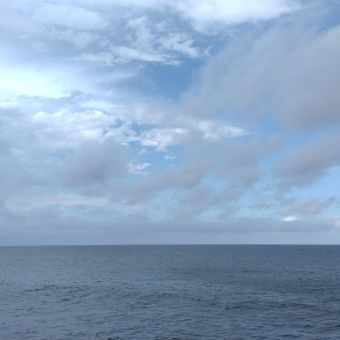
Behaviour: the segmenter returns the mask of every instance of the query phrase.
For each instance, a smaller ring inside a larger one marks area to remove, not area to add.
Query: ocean
[[[0,247],[0,339],[106,339],[271,339],[340,339],[340,246],[68,246],[56,247]]]

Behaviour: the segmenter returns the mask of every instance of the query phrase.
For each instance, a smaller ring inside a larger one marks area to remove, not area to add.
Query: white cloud
[[[194,40],[187,34],[178,30],[175,25],[165,21],[154,21],[145,16],[130,19],[125,25],[123,22],[120,29],[123,31],[123,38],[120,36],[115,36],[115,32],[109,33],[112,35],[110,43],[105,44],[104,48],[88,51],[74,57],[73,59],[93,62],[110,66],[117,64],[132,62],[151,63],[157,63],[171,65],[176,65],[180,64],[182,58],[199,58],[202,54],[199,48],[194,45]],[[71,40],[74,39],[80,39],[80,44],[85,38],[85,43],[89,38],[87,32],[84,37],[77,35],[73,32],[67,32],[61,35],[62,38]]]
[[[38,69],[22,68],[17,68],[4,64],[0,65],[0,95],[7,97],[8,96],[26,95],[27,96],[41,96],[60,97],[65,89],[65,84],[57,81],[57,76],[50,70],[46,72],[42,72]]]
[[[238,24],[243,22],[263,20],[267,20],[283,14],[288,13],[298,8],[297,1],[287,0],[263,0],[259,1],[249,0],[194,0],[185,0],[183,1],[174,1],[173,5],[183,16],[188,18],[192,21],[195,28],[199,30],[205,30],[212,24]]]
[[[297,217],[293,215],[288,215],[290,216],[287,216],[283,218],[282,217],[282,221],[287,222],[293,222],[298,221],[298,218]]]
[[[67,110],[61,110],[53,113],[37,112],[33,117],[33,124],[37,126],[37,133],[44,135],[44,139],[49,139],[51,143],[55,143],[60,147],[74,147],[82,143],[87,140],[103,140],[116,123],[116,116],[106,114],[98,110],[89,110],[81,112],[71,112]]]
[[[238,127],[230,126],[213,121],[209,120],[211,121],[200,121],[198,124],[198,128],[203,134],[204,138],[212,140],[218,140],[222,138],[238,137],[243,136],[247,134],[247,131],[243,129]]]
[[[149,62],[167,64],[174,65],[178,64],[178,61],[174,60],[169,56],[161,51],[157,52],[158,51],[150,51],[131,47],[127,46],[112,47],[112,61],[121,62],[137,61],[144,62]]]
[[[175,159],[177,158],[172,155],[171,155],[168,154],[164,156],[164,158],[166,161],[170,161]]]
[[[180,14],[183,18],[191,21],[196,29],[201,30],[212,24],[217,24],[232,25],[250,21],[267,20],[298,9],[300,1],[296,0],[236,0],[175,0],[171,1],[167,0],[127,0],[123,1],[117,0],[102,0],[98,2],[106,6],[114,5],[120,7],[128,7],[141,10],[150,9],[161,11],[170,9]]]
[[[151,166],[151,163],[146,163],[148,162],[141,163],[132,162],[128,163],[128,168],[131,173],[137,174],[141,174],[145,173],[142,171],[144,170]]]
[[[194,41],[187,36],[186,34],[182,33],[171,33],[166,36],[159,39],[159,41],[164,48],[170,51],[178,52],[178,53],[182,54],[191,58],[196,58],[200,57],[201,53],[200,52],[197,48],[193,47]]]
[[[90,80],[82,75],[80,70],[77,66],[65,64],[41,64],[32,62],[22,63],[14,59],[18,56],[13,56],[13,60],[0,60],[0,97],[13,98],[20,96],[60,98],[76,90],[86,92],[95,91],[95,85],[92,79]]]
[[[20,106],[18,102],[12,99],[0,98],[0,109],[10,109],[19,108],[19,106]]]
[[[141,146],[153,147],[160,151],[166,151],[167,147],[175,145],[180,143],[180,142],[187,133],[187,129],[176,127],[178,128],[156,128],[149,130],[145,131],[139,136]]]
[[[130,19],[126,25],[128,39],[124,45],[113,45],[111,51],[113,60],[116,59],[121,62],[133,61],[152,62],[176,65],[179,63],[179,56],[183,56],[191,58],[198,58],[201,54],[198,48],[194,47],[194,42],[186,33],[176,31],[176,26],[172,25],[165,21],[153,22],[145,16]]]
[[[6,30],[17,35],[22,39],[30,41],[30,45],[38,52],[46,56],[50,54],[54,57],[65,48],[59,49],[63,42],[68,42],[70,46],[67,57],[71,60],[85,60],[107,65],[132,62],[153,63],[158,63],[170,65],[177,65],[181,63],[183,58],[199,58],[205,56],[204,51],[210,46],[198,46],[196,36],[192,29],[188,29],[187,21],[191,22],[196,29],[204,29],[206,34],[212,33],[211,26],[227,25],[272,18],[295,9],[296,5],[295,0],[266,0],[258,1],[240,0],[236,2],[229,0],[181,0],[133,1],[101,0],[95,1],[61,0],[56,3],[51,3],[46,1],[32,0],[24,2],[20,0],[14,0],[9,4],[1,5],[0,22]],[[54,41],[56,45],[50,48],[49,44]]]

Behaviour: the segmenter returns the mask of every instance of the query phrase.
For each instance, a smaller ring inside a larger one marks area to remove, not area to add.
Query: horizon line
[[[9,247],[103,247],[116,246],[120,247],[127,246],[189,246],[340,246],[340,243],[176,243],[149,243],[151,244],[143,243],[128,243],[120,244],[115,244],[8,244],[0,245],[0,248]]]

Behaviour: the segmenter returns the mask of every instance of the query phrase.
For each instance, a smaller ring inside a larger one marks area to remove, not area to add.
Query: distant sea
[[[336,246],[83,246],[71,247],[0,247],[0,339],[125,339],[294,339],[340,339],[340,247]]]

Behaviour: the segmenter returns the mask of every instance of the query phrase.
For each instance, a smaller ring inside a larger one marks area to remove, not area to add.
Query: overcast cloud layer
[[[340,215],[339,211],[340,167],[340,2],[336,0],[317,1],[289,0],[180,0],[176,1],[150,0],[137,1],[99,0],[14,0],[0,4],[0,245],[33,244],[216,243],[340,243]]]

